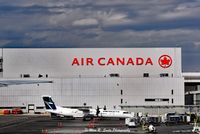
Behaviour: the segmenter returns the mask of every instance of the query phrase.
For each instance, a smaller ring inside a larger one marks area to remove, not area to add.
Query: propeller
[[[96,115],[98,118],[100,111],[100,109],[98,105],[96,111]]]

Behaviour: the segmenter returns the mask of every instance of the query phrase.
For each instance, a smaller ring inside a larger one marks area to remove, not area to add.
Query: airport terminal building
[[[41,96],[44,95],[51,95],[57,105],[68,107],[91,107],[96,108],[98,106],[103,107],[105,106],[109,109],[117,109],[122,108],[130,111],[154,112],[158,112],[161,113],[167,110],[184,110],[186,102],[185,95],[185,80],[182,73],[181,54],[181,48],[45,48],[35,49],[31,48],[21,49],[2,48],[0,52],[0,74],[1,80],[48,80],[53,82],[51,83],[30,84],[3,86],[0,87],[0,108],[6,108],[19,107],[23,109],[27,112],[31,112],[44,111],[44,105]],[[198,91],[200,81],[195,84],[196,89],[193,91]],[[187,97],[188,101],[194,98],[193,94],[193,98]],[[151,111],[153,107],[155,111]]]

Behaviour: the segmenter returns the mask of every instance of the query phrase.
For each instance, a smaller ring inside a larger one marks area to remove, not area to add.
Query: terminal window
[[[30,74],[23,74],[24,79],[25,78],[29,78],[30,76]]]
[[[145,73],[144,72],[143,77],[149,77],[149,73]]]
[[[121,95],[123,95],[123,90],[121,90]]]
[[[169,102],[169,99],[167,98],[146,98],[145,101],[148,102],[160,102],[165,101]]]
[[[145,101],[155,101],[155,99],[145,99]]]
[[[162,73],[161,72],[160,77],[168,77],[170,75],[167,73]]]
[[[1,56],[0,61],[0,72],[3,72],[3,58]]]
[[[120,77],[120,75],[116,73],[115,74],[113,73],[108,75],[111,77]]]
[[[121,104],[123,104],[123,99],[121,99]]]
[[[172,96],[174,93],[172,88],[171,93]]]
[[[169,103],[169,99],[161,99],[161,101],[168,101]]]

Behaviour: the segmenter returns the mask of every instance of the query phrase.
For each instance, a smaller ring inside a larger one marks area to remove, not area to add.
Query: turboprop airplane
[[[51,97],[52,96],[47,95],[43,95],[42,97],[45,105],[46,111],[47,112],[51,113],[52,116],[63,117],[71,117],[75,118],[82,117],[87,120],[89,120],[93,118],[93,117],[108,118],[130,118],[134,116],[126,111],[120,110],[110,110],[102,109],[98,107],[96,108],[98,109],[89,109],[88,112],[83,112],[82,110],[69,108],[65,108],[60,106],[56,106],[54,102]]]
[[[51,113],[52,116],[63,117],[69,117],[76,118],[83,117],[84,115],[83,111],[77,110],[79,109],[66,108],[58,106],[56,106],[51,97],[52,96],[46,95],[44,95],[42,96],[45,106],[47,112]]]

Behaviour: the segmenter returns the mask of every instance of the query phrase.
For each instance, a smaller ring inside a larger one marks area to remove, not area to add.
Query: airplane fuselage
[[[81,111],[77,109],[66,108],[60,107],[57,106],[56,108],[58,109],[54,110],[45,110],[48,112],[59,115],[64,116],[77,118],[85,116],[83,115],[85,114]]]
[[[126,111],[120,110],[100,110],[99,116],[101,117],[116,118],[130,118],[134,116],[132,115]]]

